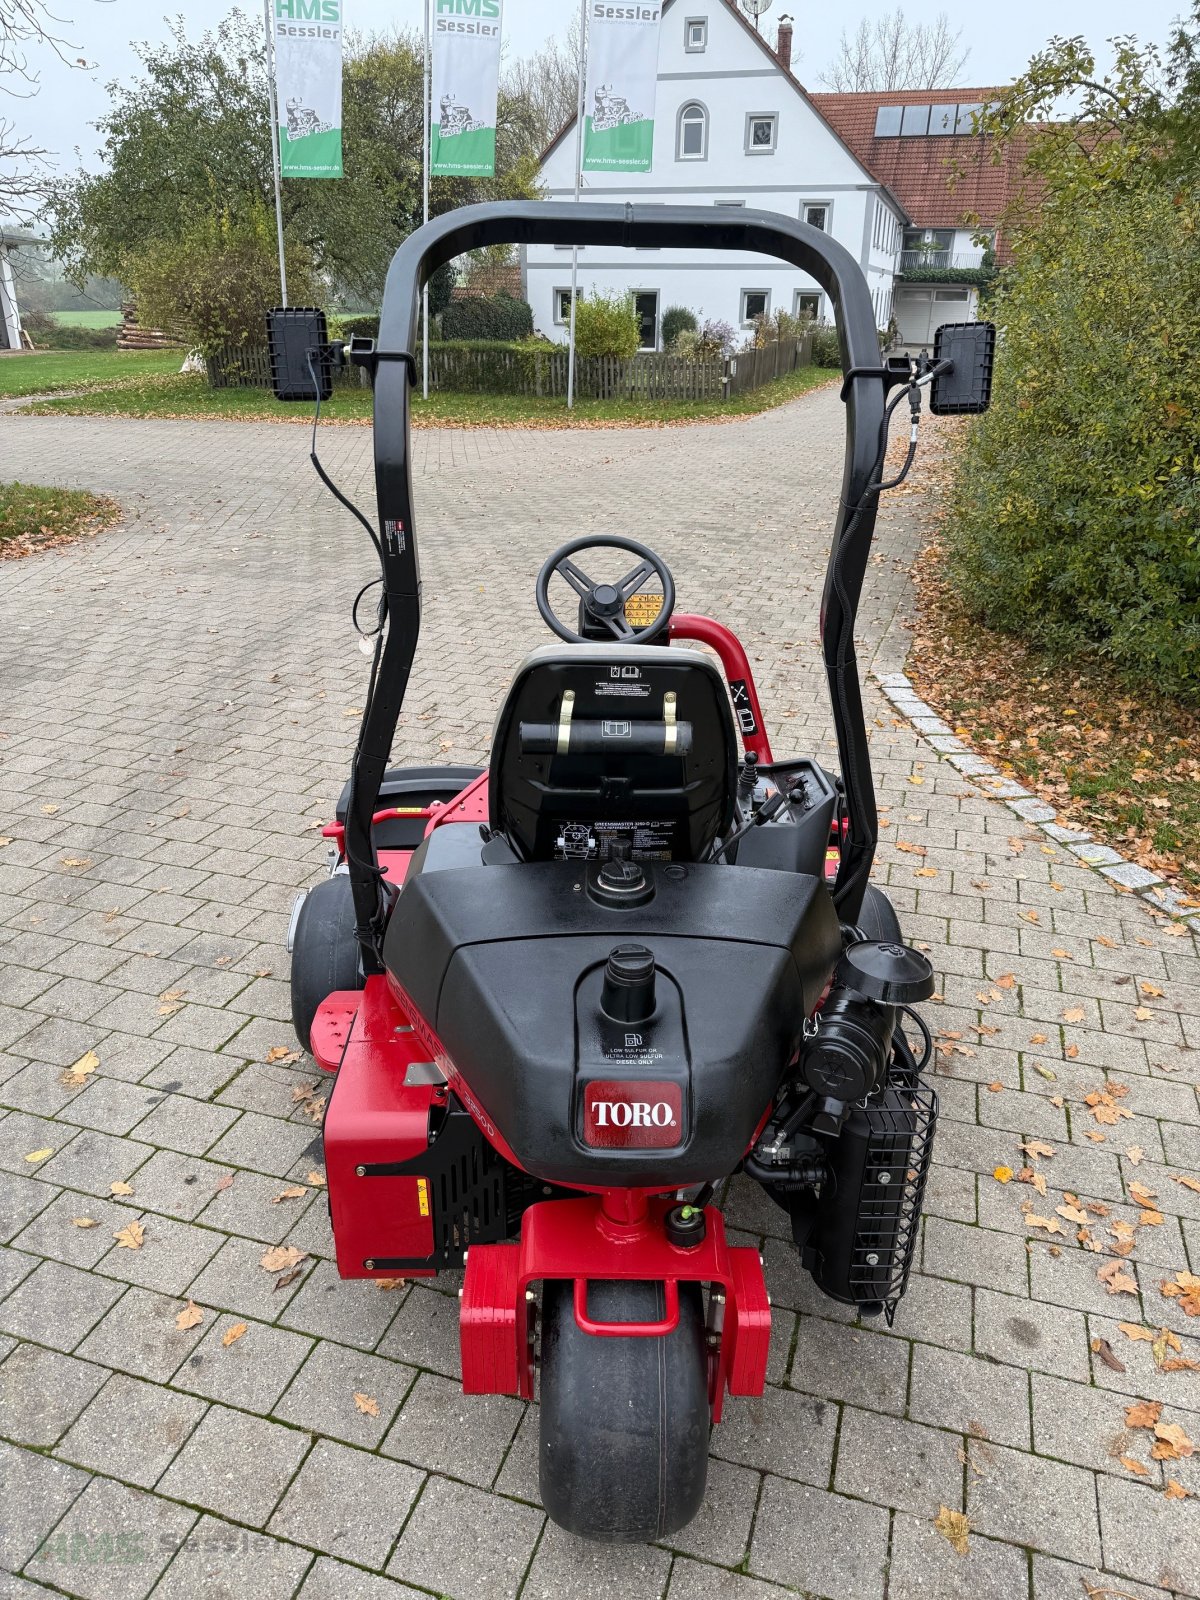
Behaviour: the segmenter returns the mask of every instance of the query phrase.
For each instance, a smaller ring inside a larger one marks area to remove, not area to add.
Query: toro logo
[[[590,1147],[608,1149],[675,1147],[682,1142],[680,1086],[674,1083],[649,1081],[592,1080],[585,1086],[583,1140]]]

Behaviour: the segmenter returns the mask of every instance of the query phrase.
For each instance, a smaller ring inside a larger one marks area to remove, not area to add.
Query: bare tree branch
[[[959,77],[970,53],[961,46],[962,30],[953,31],[946,13],[941,13],[930,23],[909,23],[901,9],[872,21],[864,18],[853,33],[843,31],[836,56],[819,78],[824,87],[835,92],[870,92],[951,86]]]
[[[38,75],[30,68],[26,51],[29,46],[50,47],[64,64],[71,66],[88,64],[76,56],[76,48],[63,37],[60,29],[71,26],[69,20],[53,13],[45,0],[0,0],[0,90],[17,98],[27,97],[38,90]]]

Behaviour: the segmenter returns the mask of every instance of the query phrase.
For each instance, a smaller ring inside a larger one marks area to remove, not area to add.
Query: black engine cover
[[[434,1029],[467,1087],[527,1171],[549,1183],[680,1185],[727,1174],[741,1158],[796,1049],[804,1017],[812,1012],[841,950],[838,919],[826,885],[817,877],[714,864],[646,863],[654,894],[643,904],[620,909],[600,904],[585,890],[585,865],[568,861],[421,871],[406,884],[390,919],[384,952],[386,966]],[[654,1012],[635,1026],[613,1020],[601,1008],[605,964],[613,946],[634,941],[650,949],[657,967]]]

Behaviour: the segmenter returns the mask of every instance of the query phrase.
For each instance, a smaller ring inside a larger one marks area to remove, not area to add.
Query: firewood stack
[[[148,350],[182,347],[183,341],[170,333],[161,330],[145,328],[139,324],[136,302],[128,301],[121,305],[122,325],[117,337],[117,349],[122,350]]]

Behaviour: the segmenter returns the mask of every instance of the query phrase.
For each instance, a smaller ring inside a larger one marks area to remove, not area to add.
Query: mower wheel
[[[295,924],[291,958],[291,1002],[293,1023],[300,1046],[308,1051],[312,1024],[319,1006],[333,991],[362,989],[351,884],[347,874],[336,874],[318,883],[305,897]]]
[[[539,1478],[542,1503],[554,1522],[579,1536],[612,1543],[650,1542],[683,1528],[698,1512],[705,1494],[710,1420],[703,1299],[699,1283],[679,1284],[679,1325],[667,1336],[602,1336],[583,1333],[574,1317],[572,1281],[546,1281],[543,1292]],[[588,1315],[607,1322],[660,1322],[664,1316],[664,1285],[639,1281],[593,1281],[588,1286]]]
[[[884,892],[872,883],[867,888],[857,924],[867,939],[893,943],[903,943],[903,936],[897,913]]]

